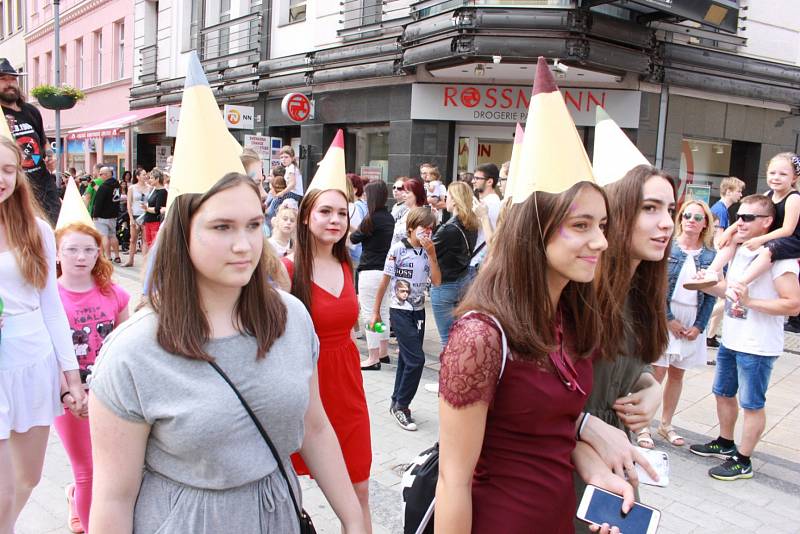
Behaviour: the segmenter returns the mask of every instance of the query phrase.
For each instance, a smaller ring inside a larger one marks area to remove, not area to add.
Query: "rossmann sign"
[[[527,117],[532,87],[525,86],[470,85],[456,84],[412,84],[411,119],[462,121],[496,123],[524,123]],[[593,126],[595,122],[595,111],[597,106],[603,107],[620,126],[626,128],[638,128],[641,96],[638,91],[580,88],[562,88],[561,92],[576,125],[581,126]]]

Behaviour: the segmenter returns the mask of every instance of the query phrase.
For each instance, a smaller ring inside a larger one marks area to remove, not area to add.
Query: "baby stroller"
[[[117,217],[116,226],[116,234],[121,251],[128,254],[130,242],[130,232],[128,212],[123,210]]]

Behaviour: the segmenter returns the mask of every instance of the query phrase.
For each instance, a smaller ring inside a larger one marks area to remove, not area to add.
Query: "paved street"
[[[670,486],[666,488],[642,487],[642,501],[662,510],[661,534],[699,532],[798,533],[800,529],[796,518],[800,503],[800,336],[791,335],[787,337],[786,353],[776,364],[767,400],[767,425],[765,435],[754,456],[756,476],[749,481],[721,482],[709,478],[705,472],[718,461],[692,456],[686,446],[678,449],[669,446],[654,433],[658,448],[669,452],[671,460]],[[398,427],[388,415],[389,398],[394,380],[394,365],[388,365],[378,372],[363,373],[372,422],[373,458],[371,493],[375,534],[402,533],[400,511],[398,467],[432,444],[437,438],[437,398],[421,387],[412,406],[420,431],[407,432]],[[52,432],[42,481],[35,491],[17,526],[17,534],[66,533],[66,509],[63,488],[71,479],[69,463],[56,434]],[[713,396],[710,391],[714,368],[706,367],[687,373],[682,398],[674,423],[690,444],[718,436]],[[339,533],[339,527],[332,512],[313,482],[305,481],[304,500],[320,534]],[[438,342],[433,319],[429,309],[425,350],[430,359],[423,376],[423,384],[436,381]],[[139,293],[138,270],[117,268],[117,279],[134,295]]]

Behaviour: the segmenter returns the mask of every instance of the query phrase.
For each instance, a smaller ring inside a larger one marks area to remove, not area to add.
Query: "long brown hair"
[[[668,285],[667,271],[668,253],[659,261],[641,261],[631,276],[631,252],[632,238],[642,206],[644,184],[653,176],[665,178],[674,188],[674,179],[668,174],[650,165],[639,165],[631,170],[620,180],[605,187],[610,209],[617,223],[607,250],[602,254],[599,274],[596,278],[603,328],[598,331],[602,340],[601,347],[604,358],[614,359],[624,350],[623,343],[626,336],[633,336],[635,355],[645,362],[652,363],[662,355],[668,344],[668,335],[666,315],[666,296]]]
[[[190,231],[192,218],[206,201],[218,193],[245,184],[258,198],[258,186],[247,176],[237,173],[228,173],[204,194],[184,194],[175,199],[159,232],[158,245],[148,295],[151,305],[158,315],[157,342],[168,352],[194,359],[212,361],[213,357],[204,348],[210,339],[210,326],[201,304],[197,287],[197,276],[189,252]],[[271,247],[264,242],[261,257],[248,283],[243,287],[235,308],[235,315],[241,332],[256,338],[258,349],[257,358],[264,358],[275,341],[284,333],[287,314],[287,310],[279,294],[268,281],[269,276],[267,256]]]
[[[45,219],[37,202],[34,198],[26,176],[21,167],[22,156],[16,143],[0,135],[0,145],[12,151],[16,158],[16,184],[14,190],[8,199],[0,204],[0,223],[5,229],[6,236],[10,249],[13,253],[24,280],[32,286],[42,290],[46,285],[49,271],[44,243],[36,220],[37,216]]]
[[[91,273],[94,282],[103,294],[107,295],[111,294],[112,277],[114,269],[112,262],[100,253],[99,253]],[[55,233],[57,248],[60,247],[60,243],[65,234],[72,232],[85,234],[93,238],[98,249],[102,252],[102,238],[99,232],[94,228],[80,222],[74,222],[60,228]],[[62,272],[61,265],[57,264],[56,268],[57,276],[61,276]]]
[[[595,291],[592,283],[568,282],[561,294],[557,311],[552,305],[546,277],[547,267],[546,246],[568,215],[570,206],[582,188],[593,188],[606,197],[601,188],[591,183],[583,182],[558,195],[538,192],[519,205],[510,206],[505,220],[500,230],[508,238],[495,240],[491,261],[486,262],[454,314],[458,317],[471,310],[484,312],[497,318],[506,333],[509,345],[519,360],[543,361],[556,347],[556,314],[560,313],[571,354],[580,358],[590,356],[597,344],[597,335],[602,323],[597,307]],[[607,214],[612,214],[606,201]]]
[[[294,255],[294,270],[292,280],[292,294],[304,304],[309,312],[311,311],[311,294],[312,286],[314,237],[310,231],[308,223],[313,208],[323,191],[315,189],[307,193],[300,203],[297,220],[296,238],[297,242]],[[345,262],[350,266],[350,258],[347,250],[346,239],[349,229],[349,216],[347,222],[347,230],[342,238],[334,244],[332,252],[335,258],[341,262]],[[347,201],[346,196],[342,193],[343,198]]]

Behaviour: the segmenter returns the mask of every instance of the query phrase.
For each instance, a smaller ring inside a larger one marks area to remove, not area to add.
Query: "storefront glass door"
[[[513,144],[515,125],[499,126],[457,125],[456,130],[457,145],[455,148],[457,156],[454,160],[453,178],[455,179],[460,172],[473,172],[478,165],[486,163],[494,163],[499,169],[504,162],[510,161]]]

